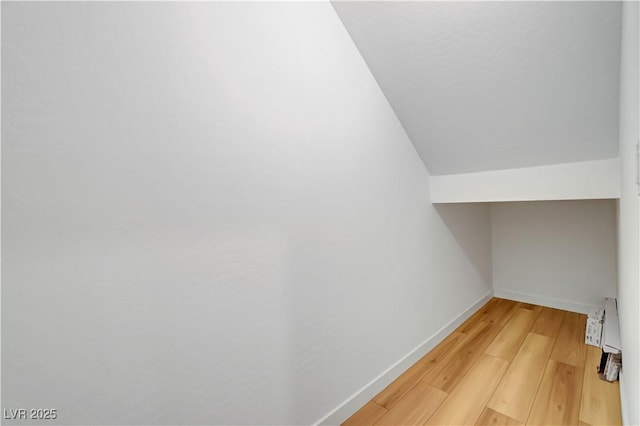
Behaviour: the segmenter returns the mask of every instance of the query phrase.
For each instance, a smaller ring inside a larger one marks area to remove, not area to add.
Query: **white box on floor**
[[[604,308],[599,308],[593,310],[589,312],[586,325],[585,338],[585,343],[593,346],[600,347],[601,345],[604,314]]]
[[[585,336],[585,343],[593,346],[600,347],[601,345],[602,325],[601,321],[596,319],[588,318],[587,320]]]

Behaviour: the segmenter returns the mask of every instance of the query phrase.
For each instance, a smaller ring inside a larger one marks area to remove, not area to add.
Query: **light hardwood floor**
[[[347,420],[343,425],[525,425],[620,425],[621,420],[619,384],[600,381],[596,372],[600,356],[600,349],[584,344],[585,315],[501,299],[493,298],[432,350]]]

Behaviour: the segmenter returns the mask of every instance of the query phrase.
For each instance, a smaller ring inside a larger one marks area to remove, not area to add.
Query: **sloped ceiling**
[[[451,174],[603,159],[617,157],[621,13],[620,2],[362,2],[334,1],[333,5],[338,14],[406,130],[431,174]]]

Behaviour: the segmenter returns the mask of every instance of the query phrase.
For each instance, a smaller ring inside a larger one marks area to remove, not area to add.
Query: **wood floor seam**
[[[561,324],[558,324],[557,328],[554,334],[553,341],[553,347],[555,347],[558,336],[558,332]],[[542,379],[538,384],[534,398],[534,402],[536,397],[537,399],[538,393],[542,384]],[[533,408],[533,404],[532,404],[527,415],[527,423],[529,420],[530,415],[531,417],[531,412]],[[546,371],[546,365],[545,367],[545,373]],[[562,317],[564,316],[563,314]]]
[[[540,380],[537,387],[536,392],[534,396],[534,401],[538,398],[538,394],[540,391],[541,386],[542,384],[542,380]],[[533,404],[532,404],[527,415],[527,420],[526,418],[525,424],[528,424],[531,414],[533,408]],[[548,362],[546,366],[545,364],[545,370],[543,374],[546,374],[546,370],[548,366]],[[555,342],[554,340],[554,344],[555,346]]]

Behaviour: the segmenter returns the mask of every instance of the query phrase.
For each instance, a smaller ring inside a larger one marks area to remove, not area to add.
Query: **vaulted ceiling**
[[[514,168],[617,157],[621,13],[621,4],[616,2],[365,2],[333,1],[334,7],[429,170],[434,175]]]

